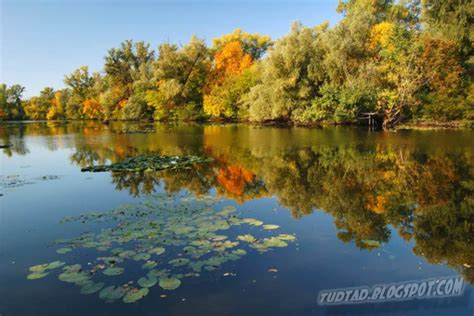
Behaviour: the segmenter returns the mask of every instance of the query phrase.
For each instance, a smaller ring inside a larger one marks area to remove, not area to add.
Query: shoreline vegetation
[[[472,38],[474,33],[471,0],[430,0],[396,1],[348,0],[339,2],[337,10],[343,18],[332,27],[327,22],[311,28],[295,22],[287,35],[275,40],[268,36],[248,33],[238,29],[213,40],[211,47],[203,40],[193,36],[188,44],[180,46],[169,43],[160,44],[155,52],[146,42],[126,41],[107,51],[103,71],[91,73],[86,65],[64,77],[65,88],[57,90],[46,86],[37,97],[23,98],[25,88],[20,85],[0,85],[0,121],[23,120],[95,120],[104,122],[115,121],[186,121],[220,123],[234,122],[270,125],[322,126],[327,125],[367,125],[379,129],[410,128],[441,128],[474,127],[474,85],[472,81],[474,65]]]

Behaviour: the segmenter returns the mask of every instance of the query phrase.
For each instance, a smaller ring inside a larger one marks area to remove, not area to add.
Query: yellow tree
[[[87,98],[83,103],[83,114],[84,114],[86,118],[93,119],[98,119],[102,117],[102,108],[100,102],[95,98]]]
[[[64,90],[66,91],[59,91],[55,92],[53,99],[51,101],[51,105],[47,114],[46,117],[49,120],[56,120],[65,119],[65,115],[66,105],[68,97],[68,90]]]
[[[234,100],[230,94],[235,78],[252,65],[253,59],[250,54],[245,54],[239,41],[228,42],[220,51],[215,53],[213,67],[207,80],[206,93],[204,97],[204,110],[206,114],[215,117],[224,116],[228,117],[235,114],[232,108]]]
[[[263,36],[257,33],[252,34],[244,32],[241,29],[237,28],[232,33],[226,34],[219,38],[213,39],[213,47],[212,45],[214,51],[221,51],[228,44],[232,42],[239,42],[245,54],[249,54],[254,60],[261,58],[265,53],[273,44],[270,36],[263,35]]]

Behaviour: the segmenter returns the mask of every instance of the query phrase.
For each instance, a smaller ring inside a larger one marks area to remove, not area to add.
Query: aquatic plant
[[[202,163],[211,162],[212,158],[206,158],[194,156],[172,156],[150,155],[142,155],[138,156],[132,157],[119,162],[108,165],[98,165],[86,167],[81,169],[82,172],[100,172],[111,171],[115,172],[126,171],[138,172],[145,171],[154,171],[168,169],[175,169],[186,168],[196,163]]]
[[[158,194],[138,204],[123,205],[108,212],[92,212],[73,217],[63,218],[62,223],[78,222],[90,224],[106,222],[108,228],[81,234],[71,239],[63,239],[56,242],[60,247],[56,252],[63,257],[78,258],[72,253],[89,249],[96,251],[97,257],[86,265],[78,263],[67,265],[62,261],[32,266],[27,278],[33,280],[45,277],[55,270],[62,268],[62,272],[58,276],[59,280],[79,286],[81,294],[98,294],[100,298],[107,302],[113,302],[120,299],[126,303],[133,303],[148,295],[150,289],[156,286],[169,291],[179,288],[184,280],[189,277],[198,277],[203,273],[218,270],[229,261],[237,261],[244,257],[252,248],[261,253],[288,246],[288,242],[296,240],[294,235],[288,234],[270,235],[272,230],[280,228],[278,225],[266,224],[255,218],[241,218],[235,206],[220,206],[220,199],[212,196],[195,197],[186,194],[173,196],[162,194]],[[131,266],[138,265],[144,271],[137,280],[130,280]],[[254,234],[263,235],[259,238],[249,234],[238,235],[232,227],[241,226],[240,230],[251,229]]]

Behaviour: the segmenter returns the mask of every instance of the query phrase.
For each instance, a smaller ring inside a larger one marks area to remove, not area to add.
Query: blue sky
[[[212,39],[239,27],[248,32],[264,34],[277,38],[287,33],[292,22],[297,20],[306,25],[316,25],[326,20],[333,24],[341,18],[335,11],[338,0],[319,0],[307,1],[275,0],[234,1],[226,0],[176,0],[172,1],[122,0],[1,0],[1,50],[0,81],[9,85],[19,83],[26,87],[26,96],[36,95],[44,86],[62,88],[64,75],[83,65],[88,65],[92,71],[102,71],[103,59],[108,49],[118,46],[121,41],[128,39],[147,41],[155,50],[160,42],[186,43],[193,34],[205,39],[209,44]]]

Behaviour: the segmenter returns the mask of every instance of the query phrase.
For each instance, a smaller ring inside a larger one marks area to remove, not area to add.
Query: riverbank
[[[332,126],[343,126],[366,127],[370,127],[366,124],[361,124],[357,122],[298,122],[283,120],[271,120],[260,122],[246,120],[218,119],[204,120],[206,119],[201,119],[197,120],[169,120],[165,121],[137,120],[114,120],[102,121],[103,124],[107,125],[114,122],[124,122],[142,124],[167,123],[183,123],[206,124],[216,125],[237,124],[243,124],[257,126],[280,127],[290,127],[294,126],[312,128],[320,128]],[[453,129],[466,128],[470,129],[474,128],[474,121],[468,120],[464,120],[443,122],[422,120],[411,120],[398,125],[392,130],[421,130],[444,129]],[[0,119],[0,124],[5,123],[17,123],[58,122],[62,123],[81,122],[102,122],[97,120],[11,120],[1,121]],[[376,127],[372,129],[379,129]]]

